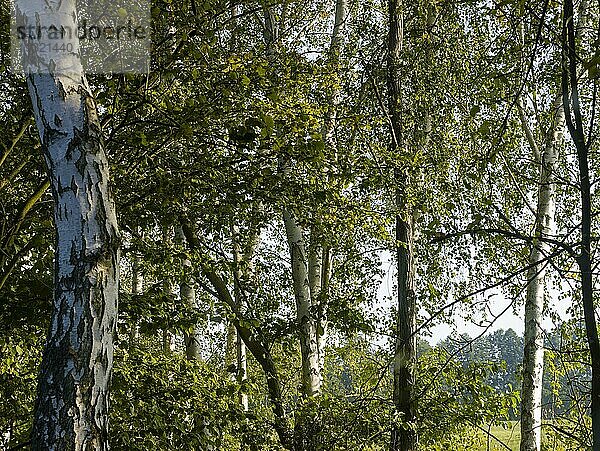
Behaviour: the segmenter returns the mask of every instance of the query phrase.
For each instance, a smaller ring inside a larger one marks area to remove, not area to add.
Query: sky
[[[524,330],[524,306],[520,305],[515,309],[511,307],[507,309],[512,301],[497,290],[489,297],[488,308],[488,318],[498,317],[489,328],[485,331],[489,324],[481,314],[474,316],[472,320],[464,320],[465,312],[457,309],[451,317],[451,323],[437,325],[430,328],[431,336],[423,336],[432,346],[453,333],[465,333],[472,337],[476,337],[483,333],[490,333],[496,330],[512,328],[517,334],[522,335]],[[395,264],[388,252],[381,255],[384,274],[378,293],[378,307],[391,308],[390,298],[395,294],[394,284],[395,280]],[[566,306],[561,307],[554,301],[558,292],[550,290],[550,304],[553,310],[558,311],[563,319],[567,319]],[[550,330],[555,326],[551,318],[545,318],[543,324],[545,330]],[[425,319],[429,315],[423,310],[420,315]],[[447,302],[451,302],[450,298]]]

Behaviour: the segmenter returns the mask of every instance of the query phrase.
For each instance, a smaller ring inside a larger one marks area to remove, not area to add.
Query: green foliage
[[[231,438],[232,426],[245,417],[235,406],[235,386],[203,364],[185,361],[182,356],[175,354],[169,356],[135,347],[128,351],[122,350],[117,353],[113,382],[111,418],[112,430],[112,444],[114,449],[174,449],[191,450],[200,449],[227,449],[236,442]]]
[[[425,351],[419,356],[417,377],[418,417],[413,425],[417,430],[424,450],[471,449],[478,440],[476,425],[507,421],[511,411],[519,405],[518,392],[501,392],[488,385],[487,380],[498,369],[495,365],[477,360],[465,365],[442,348],[436,347]],[[332,349],[328,367],[326,392],[316,407],[322,427],[322,440],[325,448],[351,450],[361,446],[368,446],[375,450],[386,449],[389,440],[388,431],[392,421],[403,422],[402,418],[396,415],[390,401],[391,371],[389,354],[381,351],[370,351],[367,342],[355,339],[348,342],[344,347]]]
[[[6,449],[28,442],[32,418],[32,411],[35,398],[35,389],[43,342],[43,334],[38,330],[31,328],[27,328],[19,330],[13,330],[11,334],[0,334],[0,447]]]
[[[175,448],[185,450],[205,449],[210,450],[231,450],[242,449],[252,451],[278,450],[277,441],[272,430],[265,421],[265,411],[259,406],[249,412],[242,411],[237,401],[240,391],[247,391],[251,388],[232,382],[228,374],[212,363],[199,361],[187,361],[180,353],[166,355],[152,348],[151,343],[147,342],[142,346],[119,350],[116,355],[111,406],[111,443],[113,448],[125,450],[146,449],[166,450]]]
[[[333,58],[328,50],[333,17],[332,2],[180,1],[153,1],[153,68],[147,76],[108,74],[88,77],[99,106],[123,237],[123,264],[111,415],[111,437],[113,449],[148,449],[281,450],[263,367],[248,353],[248,380],[238,384],[223,368],[230,365],[226,329],[235,320],[272,356],[278,375],[286,426],[314,421],[320,447],[334,450],[387,449],[391,426],[405,421],[392,408],[390,338],[394,288],[391,252],[397,246],[394,228],[398,213],[414,220],[419,334],[426,337],[437,323],[451,320],[460,309],[468,320],[487,315],[490,285],[517,306],[522,302],[529,254],[539,168],[516,111],[516,98],[521,95],[535,141],[542,146],[552,120],[560,67],[560,4],[529,1],[469,2],[416,1],[403,4],[405,38],[401,55],[403,146],[391,152],[383,3],[372,1],[353,2],[342,45]],[[50,193],[35,194],[46,180],[24,80],[5,71],[0,76],[0,210],[0,435],[2,447],[27,442],[44,327],[51,310],[53,239]],[[420,340],[415,387],[418,394],[417,418],[411,426],[418,431],[423,450],[477,449],[479,427],[500,427],[518,416],[522,339],[511,331],[496,331],[461,349],[470,336],[432,346]],[[589,368],[571,256],[564,252],[551,260],[548,299],[556,295],[572,318],[548,337],[544,389],[545,416],[555,421],[547,436],[565,440],[560,429],[576,431],[570,447],[589,445],[587,404]],[[330,326],[323,394],[313,400],[300,400],[298,332],[287,243],[281,219],[283,208],[295,211],[308,241],[332,250],[332,275],[328,289],[310,315],[323,315]],[[557,238],[577,249],[578,193],[569,146],[557,169]],[[582,107],[595,105],[599,60],[598,43],[586,36],[579,43],[585,76],[582,82]],[[185,361],[181,337],[200,331],[202,360]],[[245,281],[236,280],[233,245],[253,255],[240,266],[253,269]],[[399,173],[406,174],[406,211],[398,211],[394,197]],[[183,221],[193,226],[199,243],[193,248],[175,235]],[[219,296],[207,273],[219,274],[238,311]],[[183,303],[178,288],[187,282],[196,288],[195,305]],[[176,337],[177,350],[165,354],[159,340],[165,330]],[[590,124],[592,170],[599,170],[594,129]],[[144,281],[139,293],[132,293],[134,260]],[[249,395],[250,410],[244,413],[237,402],[241,390]],[[9,50],[4,28],[0,33],[3,68]],[[512,233],[525,239],[514,240],[501,233],[479,233],[486,228]],[[565,311],[548,306],[556,325]],[[274,30],[268,30],[265,12],[272,14]],[[274,42],[267,42],[266,31],[274,31]]]

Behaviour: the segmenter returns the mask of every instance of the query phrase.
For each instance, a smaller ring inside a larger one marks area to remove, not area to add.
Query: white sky
[[[488,306],[489,310],[488,319],[498,316],[486,333],[490,333],[496,330],[512,328],[517,334],[522,335],[524,330],[524,305],[518,306],[515,313],[513,306],[500,315],[511,302],[496,289],[489,298]],[[464,319],[465,312],[457,309],[451,317],[452,324],[441,324],[430,328],[431,337],[424,337],[433,345],[455,332],[460,333],[467,333],[470,337],[475,337],[483,333],[488,324],[482,314],[477,315],[470,321]],[[395,265],[390,253],[381,254],[382,268],[385,273],[378,292],[378,307],[391,308],[390,297],[395,295],[394,289],[395,279]],[[567,319],[566,307],[557,305],[555,301],[557,292],[550,292],[550,304],[553,310],[560,312],[563,319]],[[546,318],[543,323],[545,329],[549,331],[555,326],[551,318]],[[422,312],[424,317],[428,317],[427,312]]]

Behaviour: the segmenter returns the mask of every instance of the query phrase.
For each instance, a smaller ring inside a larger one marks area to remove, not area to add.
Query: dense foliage
[[[534,143],[542,147],[552,123],[564,62],[562,2],[422,0],[404,3],[401,81],[402,146],[391,146],[386,57],[387,3],[378,1],[347,1],[343,27],[336,21],[336,1],[152,1],[152,67],[149,75],[111,74],[89,76],[103,128],[122,237],[122,254],[118,328],[110,409],[110,440],[113,450],[281,450],[309,428],[314,448],[336,450],[386,450],[394,424],[416,429],[421,450],[474,450],[491,439],[491,427],[508,426],[520,416],[524,338],[512,330],[500,330],[493,324],[505,312],[523,312],[532,254],[540,239],[535,233],[540,163]],[[52,199],[24,77],[8,72],[8,11],[3,3],[0,87],[0,424],[0,449],[27,447],[36,397],[36,380],[51,310],[54,245]],[[543,394],[544,442],[555,449],[584,449],[592,444],[590,408],[591,366],[582,310],[581,277],[577,270],[581,218],[576,149],[566,135],[555,170],[556,226],[549,255],[545,255],[545,337]],[[393,376],[397,281],[394,266],[396,220],[404,214],[414,224],[418,346],[415,382],[417,417],[409,422],[393,407]],[[324,340],[322,390],[312,399],[302,392],[302,322],[297,318],[298,302],[289,215],[302,232],[308,261],[322,255],[316,277],[322,281],[307,314]],[[595,113],[600,59],[595,31],[600,19],[598,6],[583,2],[576,19],[593,23],[577,36],[579,82],[592,181],[598,167]],[[459,319],[479,325],[435,343],[437,326]],[[397,211],[398,174],[405,174],[405,211]],[[592,243],[597,242],[596,196],[592,196]]]

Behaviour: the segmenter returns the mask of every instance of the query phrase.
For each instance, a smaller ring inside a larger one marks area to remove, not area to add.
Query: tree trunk
[[[392,430],[391,451],[411,451],[416,449],[417,439],[416,433],[411,424],[415,418],[415,403],[414,394],[416,351],[416,311],[414,285],[413,225],[411,220],[405,220],[402,214],[397,214],[396,219],[396,240],[398,244],[397,253],[397,272],[398,296],[396,326],[396,335],[394,351],[394,366],[393,370],[394,380],[393,401],[397,412],[401,417],[401,424],[395,424]],[[404,203],[399,203],[401,209]],[[400,193],[398,197],[402,197]]]
[[[193,325],[191,331],[186,332],[184,336],[186,359],[190,360],[201,360],[200,335],[196,325]],[[192,308],[196,309],[195,289],[189,278],[188,280],[180,284],[180,296],[183,303]],[[187,267],[192,266],[188,259],[184,263],[188,263]]]
[[[317,344],[319,360],[319,367],[321,372],[324,372],[325,360],[325,349],[327,340],[328,328],[328,321],[326,315],[326,298],[329,288],[329,283],[331,276],[332,264],[332,252],[330,247],[324,248],[322,253],[321,276],[321,289],[318,297],[317,298],[316,310],[317,314]]]
[[[415,418],[414,386],[416,355],[416,312],[414,286],[414,262],[412,214],[406,200],[406,190],[409,185],[409,173],[397,167],[394,171],[394,180],[397,187],[395,195],[396,209],[396,246],[398,295],[396,325],[396,336],[394,348],[394,369],[393,402],[399,419],[393,423],[390,444],[390,451],[411,451],[416,449],[417,435],[412,423]],[[403,41],[403,24],[402,7],[398,0],[388,0],[389,27],[388,40],[388,96],[392,136],[390,150],[393,155],[404,151],[402,107],[401,64],[401,56]]]
[[[233,238],[234,278],[234,300],[239,311],[243,313],[243,300],[245,293],[245,285],[249,277],[248,271],[250,270],[251,262],[245,259],[240,244],[240,234],[239,227],[233,226]],[[247,358],[246,347],[242,339],[236,329],[234,329],[235,335],[236,379],[239,384],[243,384],[247,379]],[[244,391],[239,392],[239,401],[241,406],[244,411],[248,411],[248,394]],[[258,241],[258,237],[250,237],[250,245],[251,249],[249,259],[251,260],[254,251],[254,247]]]
[[[184,275],[184,279],[179,286],[179,292],[182,303],[192,310],[197,309],[196,298],[196,292],[193,283],[193,273],[192,262],[187,258],[182,258],[182,263]],[[195,323],[189,331],[184,332],[185,355],[188,360],[201,360],[200,335],[200,331]],[[178,226],[177,231],[177,239],[179,243],[183,244],[185,237],[182,228]]]
[[[546,263],[535,265],[539,261],[545,259],[550,252],[550,245],[538,238],[551,237],[555,232],[555,183],[552,176],[556,169],[560,148],[564,143],[565,112],[561,93],[552,106],[553,121],[547,134],[543,152],[541,154],[535,140],[534,135],[529,127],[520,98],[518,106],[521,123],[534,155],[534,159],[540,166],[540,171],[534,235],[536,240],[529,261],[528,282],[525,305],[525,314],[521,416],[521,451],[541,451],[542,405],[542,386],[544,362],[544,343],[542,326],[546,270]],[[580,3],[580,22],[575,36],[580,36],[583,32],[589,16],[586,0]],[[521,24],[520,33],[524,36]]]
[[[311,234],[312,261],[310,266],[312,270],[311,292],[313,308],[316,313],[317,346],[318,350],[320,372],[324,371],[325,352],[328,330],[328,323],[326,315],[326,304],[333,261],[333,251],[329,245],[321,246],[317,237],[317,231],[313,230]],[[344,40],[344,35],[348,14],[347,0],[336,0],[334,26],[332,32],[329,51],[329,63],[339,77],[340,54]],[[337,115],[337,110],[340,100],[340,90],[336,86],[328,97],[328,105],[322,133],[326,148],[332,152],[336,162],[337,158],[337,143],[335,137],[335,131]],[[330,181],[330,172],[326,177],[328,184]]]
[[[324,366],[327,325],[325,302],[331,271],[331,248],[323,246],[316,226],[308,233],[309,243],[305,242],[307,234],[297,219],[293,210],[284,207],[283,216],[287,240],[289,246],[293,285],[296,304],[296,316],[301,352],[301,386],[302,402],[297,410],[294,437],[295,450],[314,450],[318,448],[317,437],[320,430],[319,420],[313,414],[314,398],[321,393],[322,374]],[[339,55],[347,13],[347,0],[336,0],[335,17],[329,52],[329,61],[337,70]],[[322,136],[325,142],[330,148],[335,149],[335,140],[333,135],[335,123],[335,109],[338,102],[339,93],[336,89],[328,98],[326,116],[323,122]],[[272,58],[275,51],[274,44],[277,38],[272,11],[265,7],[264,36],[268,56]],[[280,162],[280,166],[287,170],[285,162]]]
[[[169,329],[167,323],[161,333],[162,350],[165,355],[170,355],[176,350],[175,341],[175,336]],[[175,296],[175,285],[171,277],[165,273],[162,286],[163,288],[163,296],[166,298],[171,298]],[[172,244],[173,233],[174,231],[170,225],[165,225],[162,231],[162,242],[165,247]]]
[[[290,451],[293,447],[292,434],[290,430],[283,403],[283,394],[279,374],[269,348],[266,344],[260,340],[261,333],[254,333],[249,329],[243,326],[240,320],[242,313],[236,310],[236,303],[221,277],[211,270],[207,268],[203,268],[203,272],[214,288],[220,300],[234,311],[235,316],[232,322],[236,328],[238,335],[252,355],[260,365],[265,375],[270,402],[274,417],[274,427],[278,435],[282,447]],[[193,247],[197,246],[191,242]]]
[[[78,51],[54,54],[51,61],[48,54],[37,50],[44,39],[23,46],[26,76],[55,203],[54,215],[56,234],[54,305],[49,333],[40,370],[32,433],[32,449],[108,450],[108,409],[117,309],[119,254],[119,236],[114,206],[109,189],[109,167],[102,143],[102,136],[95,103],[83,72]],[[75,0],[64,0],[60,2],[38,2],[16,2],[17,22],[22,26],[50,25],[77,28]],[[77,50],[78,44],[76,37],[70,42]]]
[[[133,258],[132,267],[132,295],[138,295],[142,294],[143,290],[143,276],[140,265],[141,259],[138,254],[134,254],[132,258]],[[130,324],[129,339],[129,346],[132,347],[139,336],[139,331],[137,322],[133,322]]]
[[[319,358],[317,338],[317,327],[313,312],[311,310],[311,295],[309,275],[309,261],[304,241],[303,230],[290,211],[284,210],[284,221],[291,258],[293,284],[296,303],[297,324],[300,336],[300,343],[302,358],[301,384],[303,397],[312,397],[320,393],[321,387],[321,370],[319,364]]]
[[[301,398],[295,414],[296,418],[294,434],[294,451],[317,450],[316,439],[319,429],[319,424],[313,413],[314,398],[320,394],[322,379],[319,350],[318,333],[318,327],[311,294],[320,289],[320,281],[317,289],[316,273],[320,275],[320,261],[308,255],[304,239],[304,231],[290,211],[284,209],[284,221],[288,243],[290,250],[293,285],[296,302],[297,325],[299,336],[301,355]]]
[[[271,407],[274,415],[274,427],[279,437],[281,446],[290,451],[293,447],[292,435],[284,407],[282,389],[279,375],[269,347],[262,340],[263,333],[259,328],[253,332],[242,324],[242,314],[238,309],[235,301],[222,277],[207,265],[203,265],[201,269],[203,274],[213,287],[216,295],[221,302],[229,307],[234,314],[232,323],[249,351],[259,364],[265,374]],[[188,222],[181,225],[190,249],[198,250],[201,246],[193,228]]]
[[[311,230],[308,251],[305,242],[305,233],[290,210],[284,210],[284,221],[291,258],[293,283],[297,309],[297,320],[301,336],[302,368],[302,392],[304,396],[311,397],[320,393],[321,388],[327,325],[323,303],[329,283],[331,268],[331,249],[321,245],[316,227]],[[339,53],[345,24],[347,17],[347,0],[337,0],[336,4],[334,24],[329,51],[331,64],[338,65]],[[334,92],[330,95],[328,109],[323,127],[323,138],[331,148],[335,148],[333,137],[335,114],[339,93]]]
[[[236,349],[237,345],[237,334],[235,326],[232,320],[228,319],[227,322],[226,337],[224,362],[226,371],[230,374],[230,378],[232,381],[236,379],[237,369],[237,359],[236,355],[237,351]]]
[[[581,249],[577,258],[580,271],[582,300],[587,339],[590,352],[592,376],[591,387],[591,403],[590,414],[592,422],[592,449],[596,451],[600,450],[600,346],[593,295],[593,279],[591,255],[592,202],[591,197],[591,185],[589,163],[589,145],[586,141],[579,100],[578,77],[577,70],[578,56],[576,52],[576,36],[574,22],[573,0],[564,0],[562,36],[563,51],[562,82],[563,105],[568,130],[577,151],[577,157],[579,172],[579,187],[581,199]]]
[[[545,259],[550,252],[549,243],[538,239],[551,236],[554,232],[555,207],[553,174],[556,168],[559,147],[563,139],[564,111],[560,98],[554,105],[555,113],[543,154],[539,156],[540,173],[534,235],[535,239],[533,248],[529,258],[530,268],[528,272],[528,281],[525,304],[525,314],[521,416],[521,438],[520,447],[521,451],[541,451],[542,385],[544,362],[544,342],[542,325],[543,315],[546,269],[547,262],[535,264]],[[524,122],[523,127],[529,127]]]

